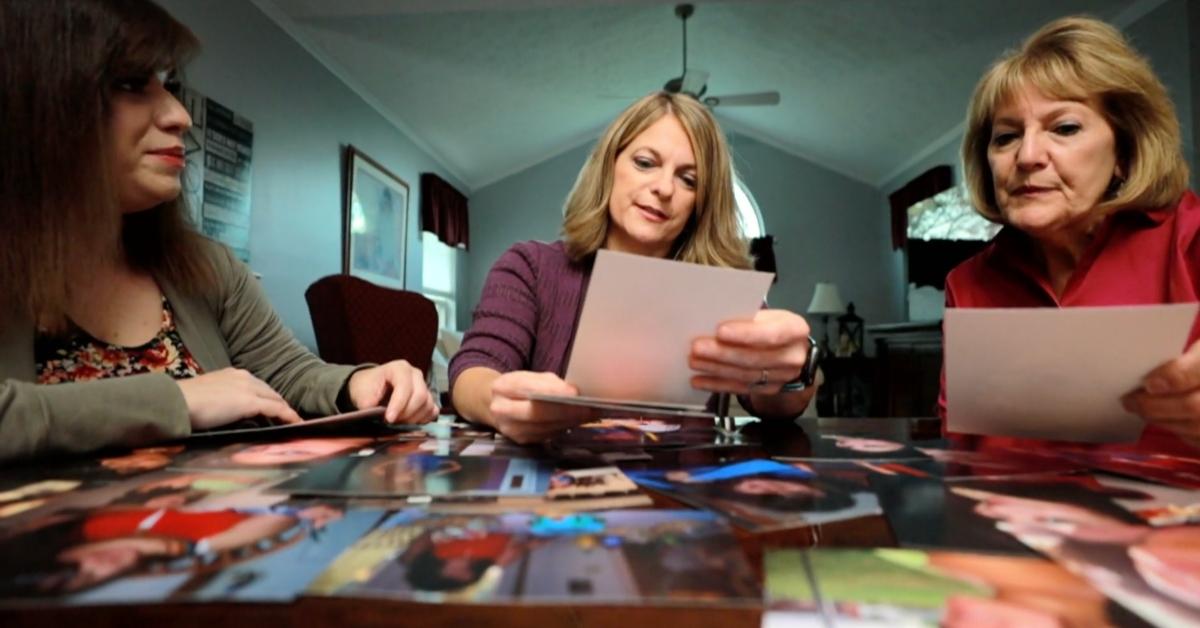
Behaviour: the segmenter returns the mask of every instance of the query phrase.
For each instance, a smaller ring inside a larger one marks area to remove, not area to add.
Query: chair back
[[[436,308],[432,301],[419,293],[383,287],[350,275],[330,275],[317,280],[305,292],[320,357],[327,362],[340,364],[381,363],[402,358],[428,375],[432,361],[432,352],[437,340],[438,320]]]

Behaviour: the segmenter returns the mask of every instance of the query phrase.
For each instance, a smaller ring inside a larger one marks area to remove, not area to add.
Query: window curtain
[[[421,209],[422,229],[436,235],[441,242],[453,247],[469,248],[468,198],[443,179],[434,173],[422,173],[420,177]]]
[[[891,226],[893,250],[903,248],[907,242],[907,210],[911,205],[952,187],[953,183],[952,171],[950,165],[938,165],[926,171],[889,195],[891,214]]]

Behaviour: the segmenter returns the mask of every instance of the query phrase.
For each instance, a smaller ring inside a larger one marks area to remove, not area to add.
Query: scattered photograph
[[[506,603],[513,602],[589,604],[687,603],[757,605],[762,593],[737,541],[727,526],[709,514],[692,511],[639,510],[573,514],[558,517],[530,514],[507,514],[491,516],[437,515],[419,509],[399,512],[340,556],[310,587],[309,594],[360,597],[382,597],[433,602]]]
[[[647,470],[627,471],[628,476],[641,486],[648,487],[687,504],[719,513],[738,526],[754,531],[821,524],[880,514],[879,504],[874,494],[835,479],[817,476],[808,468],[765,459],[754,459],[716,466],[695,467],[672,470]]]
[[[1106,597],[1081,578],[1046,559],[890,548],[870,549],[824,549],[806,550],[792,549],[767,551],[764,557],[766,612],[763,626],[815,625],[868,625],[950,627],[1102,626],[1113,624],[1106,611]]]
[[[109,506],[65,517],[47,518],[20,535],[0,541],[0,604],[101,604],[201,600],[286,601],[293,599],[326,564],[380,521],[383,512],[362,510],[347,512],[324,504],[295,508],[188,511],[172,508]]]
[[[1097,589],[1149,623],[1164,626],[1200,626],[1200,526],[1153,527],[1114,516],[1109,512],[1079,505],[1052,501],[1037,497],[1018,497],[957,485],[949,489],[962,497],[974,501],[977,515],[990,519],[995,527],[1054,560],[1072,572],[1086,579]]]

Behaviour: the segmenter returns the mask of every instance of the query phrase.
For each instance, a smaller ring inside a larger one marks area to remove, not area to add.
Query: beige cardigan
[[[31,457],[45,452],[84,451],[117,444],[131,446],[190,434],[188,410],[180,389],[172,378],[164,374],[148,374],[86,382],[51,385],[36,385],[33,324],[25,317],[9,316],[0,332],[0,462]],[[232,366],[245,369],[274,388],[297,412],[321,415],[337,413],[337,396],[356,367],[328,365],[310,353],[279,320],[260,285],[245,266],[224,247],[213,244],[210,255],[218,277],[218,290],[206,295],[184,295],[163,279],[158,282],[174,311],[177,328],[184,343],[205,373]]]

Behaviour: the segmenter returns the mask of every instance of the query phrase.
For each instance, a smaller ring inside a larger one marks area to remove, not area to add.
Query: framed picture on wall
[[[404,288],[409,188],[408,184],[373,159],[352,146],[346,146],[344,192],[342,214],[343,232],[342,271],[388,287]]]

